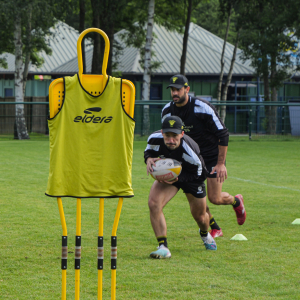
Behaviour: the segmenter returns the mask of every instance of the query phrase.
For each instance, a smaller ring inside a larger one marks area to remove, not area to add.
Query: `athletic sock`
[[[240,200],[236,197],[235,196],[234,201],[232,204],[233,207],[235,208],[239,206],[240,204]]]
[[[158,239],[157,240],[159,244],[159,246],[163,244],[165,247],[168,247],[167,242],[167,237],[165,236],[160,236],[156,238]]]
[[[216,222],[213,216],[210,218],[210,225],[211,229],[221,230],[220,229],[220,228]]]
[[[203,237],[207,237],[208,233],[208,231],[204,231],[200,230],[200,236]]]

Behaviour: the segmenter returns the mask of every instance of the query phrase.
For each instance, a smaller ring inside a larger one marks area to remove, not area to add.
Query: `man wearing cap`
[[[164,206],[175,196],[180,188],[185,193],[190,206],[191,213],[198,225],[201,238],[207,250],[217,250],[216,243],[208,231],[209,227],[209,217],[206,211],[206,193],[204,181],[208,172],[207,171],[198,146],[191,138],[184,134],[182,120],[176,116],[170,116],[165,118],[162,124],[162,129],[151,134],[148,139],[146,148],[144,152],[144,158],[147,165],[147,174],[153,171],[152,166],[155,166],[155,162],[162,158],[172,158],[182,163],[182,170],[180,175],[172,182],[155,180],[151,188],[149,196],[148,204],[150,212],[150,218],[153,229],[159,245],[157,250],[151,253],[149,257],[156,258],[167,258],[171,257],[167,242],[167,226],[163,211]]]
[[[228,131],[214,107],[207,101],[189,96],[188,93],[190,89],[187,78],[181,74],[170,77],[170,85],[166,88],[171,88],[171,94],[173,101],[164,106],[162,113],[162,121],[169,116],[179,116],[182,120],[185,134],[189,136],[198,144],[207,169],[209,173],[207,177],[207,193],[209,201],[216,205],[232,205],[236,215],[238,224],[241,225],[245,222],[246,214],[243,198],[241,194],[233,196],[226,192],[222,192],[222,185],[227,176],[227,171],[225,163],[229,137]],[[211,233],[213,237],[223,236],[222,229],[217,225],[207,206],[207,211],[210,217]]]

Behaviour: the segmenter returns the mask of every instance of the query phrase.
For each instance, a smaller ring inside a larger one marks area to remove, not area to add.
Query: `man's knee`
[[[215,194],[209,194],[208,192],[208,198],[211,203],[217,205],[228,205],[233,203],[234,197],[229,194],[230,193],[224,192],[220,192],[219,194],[213,193]]]
[[[148,201],[148,206],[150,210],[151,210],[157,207],[157,202],[155,198],[153,198],[150,194]]]
[[[222,190],[222,184],[218,182],[216,178],[208,178],[207,181],[207,196],[210,202],[215,205],[221,205],[222,203],[222,194],[221,196]]]
[[[212,195],[208,195],[208,198],[211,203],[216,205],[220,205],[222,201],[221,202],[222,198],[221,200],[221,195],[217,195],[216,194]]]
[[[203,224],[207,221],[206,219],[206,215],[207,215],[206,211],[203,212],[191,210],[192,215],[195,221],[199,224]]]
[[[199,217],[199,218],[198,222],[201,224],[205,224],[207,220],[206,216],[206,212],[205,214],[201,214]]]
[[[155,212],[162,211],[163,207],[163,200],[161,199],[157,196],[156,197],[151,195],[150,193],[148,201],[148,205],[150,212]]]

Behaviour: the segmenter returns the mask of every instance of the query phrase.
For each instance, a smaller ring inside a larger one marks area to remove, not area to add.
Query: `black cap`
[[[172,132],[177,134],[181,134],[183,130],[183,124],[181,118],[180,118],[176,116],[170,116],[165,118],[162,124],[162,132],[164,133],[168,132]]]
[[[167,88],[171,87],[175,87],[175,88],[179,89],[183,87],[187,87],[189,86],[187,78],[185,76],[178,74],[180,75],[175,75],[172,77],[171,77],[169,86]]]

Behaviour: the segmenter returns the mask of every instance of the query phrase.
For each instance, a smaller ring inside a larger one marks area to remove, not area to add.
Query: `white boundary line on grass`
[[[292,191],[300,192],[300,190],[298,189],[294,189],[282,186],[280,186],[265,184],[263,183],[250,180],[243,179],[234,177],[230,177],[230,178],[241,181],[257,184],[270,187],[275,188],[282,189],[286,189]]]

